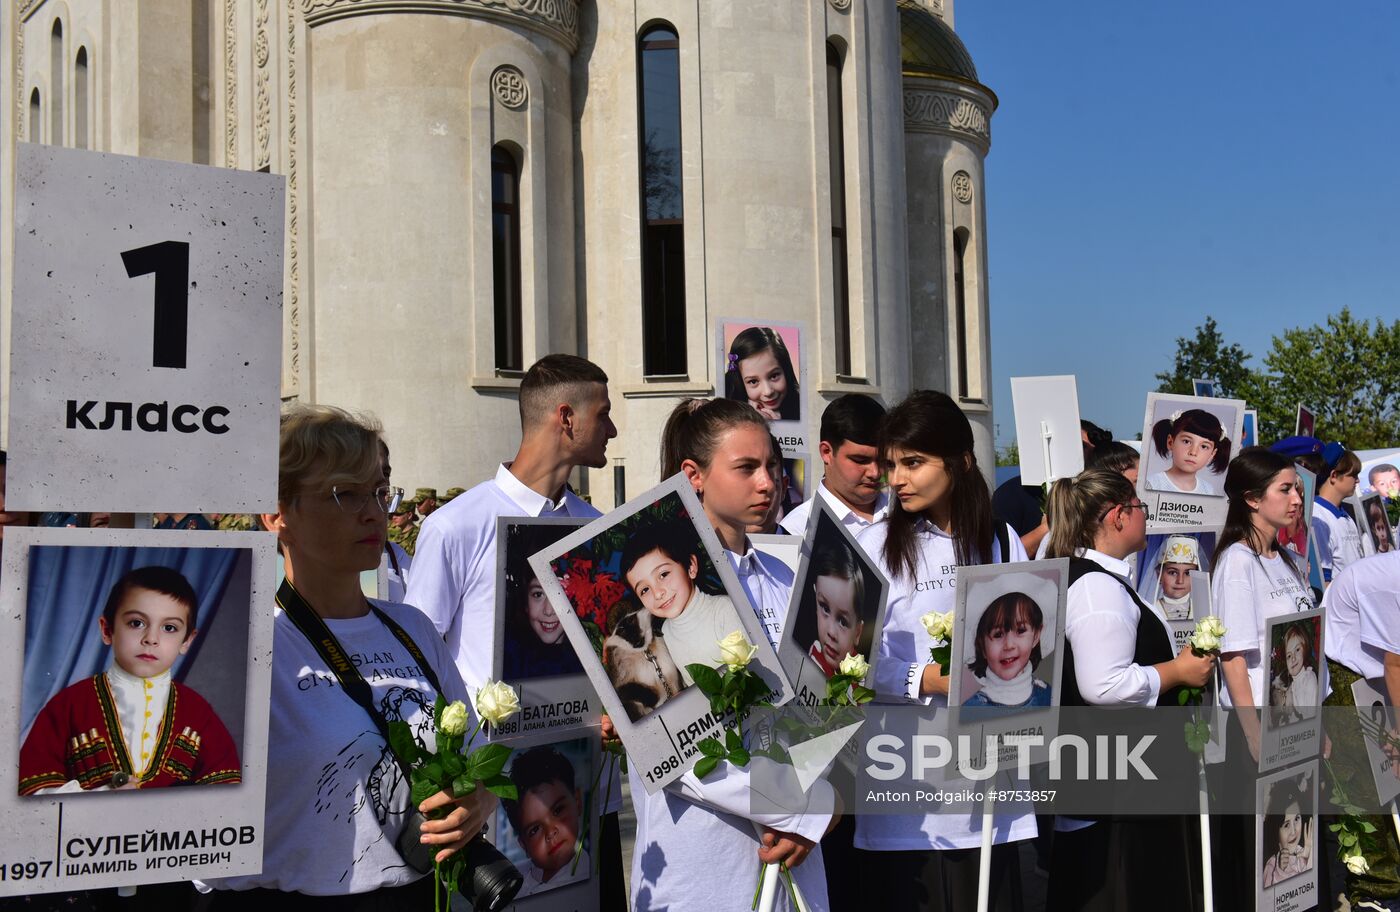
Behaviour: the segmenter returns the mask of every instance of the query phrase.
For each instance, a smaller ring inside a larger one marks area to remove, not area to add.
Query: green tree
[[[1246,365],[1249,357],[1240,345],[1226,342],[1213,317],[1208,316],[1203,326],[1197,326],[1193,337],[1178,337],[1173,370],[1155,375],[1159,382],[1158,392],[1186,395],[1194,395],[1193,378],[1217,380],[1217,395],[1226,398],[1237,398],[1242,387],[1250,382],[1251,369]]]
[[[1018,443],[1014,442],[999,450],[996,455],[996,466],[1018,466],[1020,462]]]
[[[1265,372],[1252,373],[1236,391],[1259,412],[1261,441],[1275,440],[1293,433],[1298,404],[1312,408],[1316,418],[1316,436],[1325,440],[1339,440],[1352,450],[1391,446],[1400,441],[1400,320],[1392,323],[1357,321],[1345,307],[1339,313],[1328,317],[1324,325],[1290,329],[1273,339],[1270,351],[1264,357]]]

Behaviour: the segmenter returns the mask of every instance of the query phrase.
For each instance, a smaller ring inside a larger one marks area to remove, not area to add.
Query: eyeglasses
[[[404,495],[404,489],[384,484],[367,493],[334,486],[331,491],[331,496],[341,511],[348,513],[360,513],[372,498],[383,513],[390,514],[396,512]]]
[[[1102,523],[1113,510],[1115,507],[1127,512],[1137,509],[1143,510],[1145,518],[1148,514],[1148,506],[1139,500],[1138,502],[1129,504],[1118,504],[1106,511],[1100,516],[1098,521]]]

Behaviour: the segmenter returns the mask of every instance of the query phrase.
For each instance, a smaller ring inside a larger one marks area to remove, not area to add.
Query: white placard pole
[[[990,790],[985,799],[982,820],[981,847],[979,861],[977,912],[987,912],[989,905],[991,857],[993,848],[994,828],[993,806],[994,800]]]
[[[1204,903],[1202,912],[1213,912],[1213,881],[1207,783],[1205,774],[1204,759],[1199,760],[1198,776],[1199,788],[1199,819],[1201,835],[1202,882]]]
[[[1053,482],[1057,477],[1052,463],[1051,446],[1052,435],[1047,421],[1042,420],[1040,423],[1043,455],[1046,472],[1046,479],[1047,483]]]
[[[781,874],[776,863],[770,863],[763,866],[762,871],[762,881],[761,892],[757,907],[757,912],[773,912],[775,903],[778,880]]]
[[[1394,800],[1390,803],[1392,820],[1397,836],[1397,840],[1400,840],[1400,811],[1398,811],[1396,802]]]

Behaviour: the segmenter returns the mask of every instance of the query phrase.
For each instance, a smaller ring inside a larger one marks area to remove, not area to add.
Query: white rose
[[[720,649],[720,661],[729,666],[731,671],[736,671],[748,665],[757,651],[756,647],[745,638],[742,631],[736,630],[718,642]]]
[[[465,734],[468,722],[468,714],[466,705],[461,701],[454,701],[444,708],[441,719],[440,732],[445,735],[452,736],[461,736]]]
[[[848,655],[840,661],[839,670],[840,674],[862,680],[869,670],[869,663],[860,655]]]
[[[1343,861],[1350,873],[1357,875],[1368,873],[1370,867],[1362,854],[1347,856]]]
[[[949,642],[951,638],[953,625],[953,611],[943,613],[931,612],[922,616],[920,620],[930,637],[938,641]]]
[[[1218,638],[1223,638],[1226,633],[1226,629],[1219,617],[1211,615],[1205,618],[1200,621],[1197,626],[1197,631],[1207,633]]]
[[[1221,640],[1218,636],[1211,633],[1198,630],[1191,638],[1192,645],[1198,650],[1202,652],[1210,652],[1219,651],[1221,644]]]
[[[489,682],[481,688],[476,697],[475,704],[479,715],[493,726],[498,726],[519,711],[520,705],[515,691],[502,681]]]

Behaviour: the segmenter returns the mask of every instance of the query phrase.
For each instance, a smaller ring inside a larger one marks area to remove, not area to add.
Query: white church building
[[[677,398],[716,392],[715,323],[728,317],[803,323],[811,442],[822,403],[846,392],[867,393],[891,405],[915,387],[945,390],[972,416],[983,470],[993,468],[984,170],[996,100],[953,28],[952,0],[7,0],[0,28],[4,114],[0,273],[11,275],[15,143],[36,142],[285,174],[287,181],[282,395],[371,411],[381,418],[394,451],[395,481],[407,487],[469,485],[490,476],[518,443],[516,393],[523,368],[550,351],[582,353],[608,372],[620,438],[609,447],[611,465],[577,481],[600,507],[657,482],[659,429]]]

